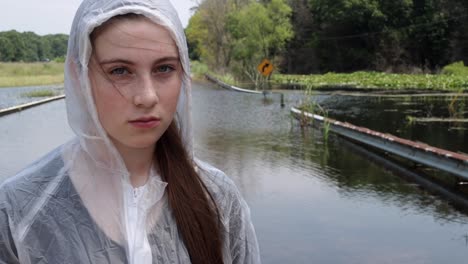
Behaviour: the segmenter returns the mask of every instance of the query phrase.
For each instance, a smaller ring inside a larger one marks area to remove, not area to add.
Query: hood
[[[68,46],[65,68],[65,89],[68,120],[70,126],[76,135],[81,147],[98,166],[122,175],[127,179],[129,176],[122,159],[101,125],[93,99],[90,82],[88,75],[88,66],[92,50],[90,35],[94,29],[116,15],[131,13],[139,14],[164,27],[169,31],[178,48],[183,72],[181,91],[179,97],[175,119],[180,131],[181,136],[188,153],[192,156],[192,135],[190,106],[191,102],[191,88],[190,69],[187,46],[184,31],[176,11],[168,0],[151,1],[147,0],[84,0],[78,10],[72,25]]]

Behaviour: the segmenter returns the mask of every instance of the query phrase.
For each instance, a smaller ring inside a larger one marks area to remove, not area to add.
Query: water
[[[281,108],[277,99],[267,104],[261,96],[240,94],[217,89],[197,87],[194,91],[194,118],[196,141],[196,153],[222,169],[235,180],[250,205],[260,244],[264,263],[465,263],[468,256],[466,236],[468,232],[468,218],[465,214],[455,209],[444,199],[431,195],[417,185],[395,175],[370,161],[346,145],[341,139],[331,136],[329,142],[324,142],[322,132],[310,129],[303,132],[289,116],[289,107],[298,102],[298,93],[286,94],[286,108]],[[330,108],[330,115],[338,115],[340,109],[360,108],[368,115],[376,114],[376,105],[373,111],[367,110],[374,106],[359,101],[352,102],[354,97],[341,98],[344,104],[337,97],[321,96],[316,99]],[[366,123],[364,117],[361,125]]]
[[[260,244],[263,263],[360,263],[465,263],[468,256],[468,215],[454,207],[443,198],[432,195],[416,184],[400,177],[371,160],[345,141],[331,134],[328,141],[324,141],[322,132],[314,129],[301,129],[290,116],[289,107],[297,104],[301,96],[298,92],[287,93],[285,97],[286,107],[281,109],[278,98],[264,99],[262,95],[252,95],[225,91],[206,84],[193,86],[193,118],[196,156],[211,163],[226,172],[236,183],[249,205]],[[0,146],[3,155],[0,161],[0,180],[71,137],[72,133],[67,127],[63,101],[58,101],[0,118]],[[346,117],[352,111],[356,112],[354,121],[359,121],[363,112],[369,118],[378,113],[365,99],[341,98],[321,96],[316,99],[329,106],[334,117]],[[390,125],[398,122],[387,120]],[[393,125],[386,129],[395,129]]]
[[[44,97],[29,97],[24,94],[37,91],[49,91],[49,90],[53,91],[57,94],[63,94],[63,87],[55,86],[32,86],[30,87],[14,87],[10,88],[6,87],[4,88],[0,88],[0,110],[6,108],[44,99]]]
[[[7,177],[13,175],[26,165],[32,162],[54,148],[72,138],[73,134],[67,124],[64,100],[59,100],[19,112],[0,117],[0,151],[1,155],[0,162],[0,182]]]
[[[442,148],[457,152],[457,151],[468,153],[468,141],[464,140],[468,127],[468,123],[439,123],[435,122],[429,123],[412,123],[407,117],[427,118],[432,117],[448,118],[452,115],[449,110],[449,106],[455,97],[447,96],[433,95],[413,97],[384,97],[342,96],[336,95],[328,97],[320,102],[323,107],[329,111],[329,116],[341,121],[346,121],[360,126],[364,126],[377,131],[388,133],[404,138],[427,143],[436,147]],[[467,97],[460,97],[455,100],[454,107],[457,110],[455,114],[462,118],[468,118],[465,105],[468,105],[468,101]]]

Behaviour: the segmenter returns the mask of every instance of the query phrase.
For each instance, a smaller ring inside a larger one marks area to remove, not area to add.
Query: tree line
[[[0,61],[5,62],[31,62],[55,60],[57,59],[61,60],[65,57],[67,49],[68,35],[64,34],[53,34],[42,36],[40,36],[32,32],[27,32],[21,33],[14,30],[9,31],[0,32]]]
[[[251,75],[261,58],[271,58],[281,72],[302,74],[332,72],[349,72],[363,70],[412,73],[417,72],[436,72],[444,66],[455,61],[468,61],[468,1],[463,0],[279,0],[204,0],[198,4],[187,28],[187,35],[192,59],[198,59],[208,64],[211,68],[235,73],[246,76]]]

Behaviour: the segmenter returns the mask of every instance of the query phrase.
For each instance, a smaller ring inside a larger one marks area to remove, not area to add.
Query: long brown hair
[[[193,264],[204,263],[223,263],[222,254],[222,239],[219,215],[216,205],[212,196],[195,170],[194,166],[185,149],[177,127],[173,121],[172,123],[156,144],[156,151],[155,160],[163,179],[168,183],[167,190],[167,195],[170,207],[176,220],[177,226],[183,238]]]
[[[223,238],[221,230],[222,227],[218,208],[212,196],[196,171],[194,162],[188,154],[181,139],[178,127],[174,120],[156,144],[154,160],[163,180],[168,183],[166,190],[169,206],[176,221],[177,227],[189,254],[192,264],[223,264],[223,259],[222,252]],[[144,16],[130,13],[113,17],[100,26],[94,29],[90,36],[91,42],[94,46],[94,41],[99,34],[114,21],[122,19],[140,19]]]

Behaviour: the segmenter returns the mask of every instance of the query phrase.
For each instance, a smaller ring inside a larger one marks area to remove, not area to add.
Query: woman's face
[[[134,19],[116,19],[99,31],[93,41],[94,52],[90,60],[89,74],[95,104],[101,124],[117,148],[123,147],[136,148],[152,148],[171,123],[175,113],[181,86],[182,68],[177,47],[167,30],[143,17]]]

